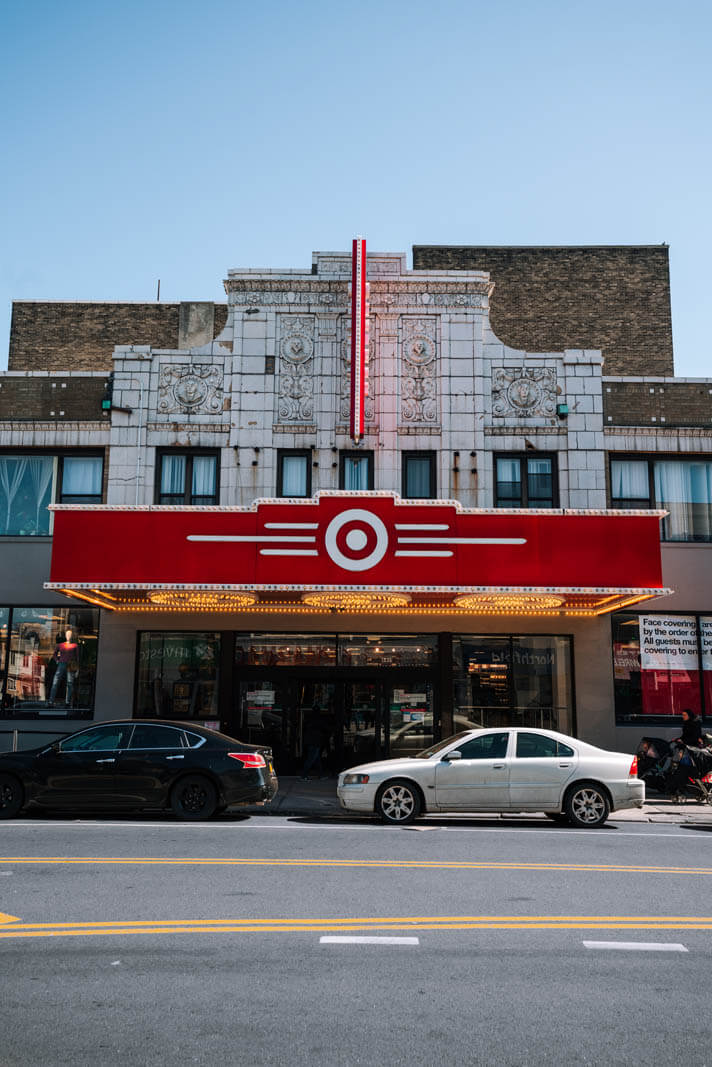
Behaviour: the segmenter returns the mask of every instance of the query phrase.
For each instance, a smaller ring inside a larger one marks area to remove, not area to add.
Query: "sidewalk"
[[[275,799],[264,807],[252,806],[239,809],[247,814],[269,816],[303,816],[353,820],[358,819],[368,820],[368,816],[346,812],[340,807],[336,793],[336,778],[302,780],[298,777],[281,776],[279,780],[279,790]],[[647,801],[642,809],[628,809],[612,814],[611,822],[644,822],[686,824],[708,824],[712,829],[712,806],[690,801],[676,805],[663,797],[655,797]],[[491,819],[545,819],[546,816],[490,813],[464,814],[455,813],[446,818]]]

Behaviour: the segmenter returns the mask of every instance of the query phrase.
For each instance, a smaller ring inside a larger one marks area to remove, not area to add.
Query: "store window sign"
[[[699,667],[697,634],[695,616],[640,615],[640,666],[643,671],[657,670],[678,671],[697,671]]]

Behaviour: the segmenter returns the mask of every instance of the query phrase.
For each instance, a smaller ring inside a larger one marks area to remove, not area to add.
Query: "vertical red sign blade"
[[[351,335],[351,385],[350,436],[355,443],[359,443],[364,431],[364,412],[367,381],[366,368],[368,338],[367,334],[368,322],[366,268],[366,242],[364,238],[358,237],[353,240],[352,253],[352,281],[351,292],[352,312]]]

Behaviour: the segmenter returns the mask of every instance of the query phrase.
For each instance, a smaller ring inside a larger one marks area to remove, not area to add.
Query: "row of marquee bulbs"
[[[220,610],[233,610],[258,604],[258,595],[251,593],[190,590],[160,590],[152,592],[149,596],[151,603],[157,606]],[[355,592],[325,592],[302,593],[301,601],[308,606],[322,608],[368,610],[389,609],[408,606],[412,599],[410,595],[403,593]],[[502,595],[490,594],[461,594],[454,598],[453,605],[459,608],[475,611],[490,611],[494,609],[506,611],[556,609],[564,603],[564,597],[551,594]]]

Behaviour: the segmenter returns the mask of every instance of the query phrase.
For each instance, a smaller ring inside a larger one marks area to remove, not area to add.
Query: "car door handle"
[[[97,765],[98,764],[105,763],[116,763],[115,758],[104,758],[106,759],[100,759],[96,760]]]
[[[172,756],[167,756],[166,759],[169,760],[175,760],[180,759],[180,760],[184,759],[184,755],[174,755]]]
[[[561,768],[569,768],[571,765],[571,763],[560,763],[559,766]]]
[[[494,764],[493,767],[493,769],[503,769],[505,766],[505,764]]]

